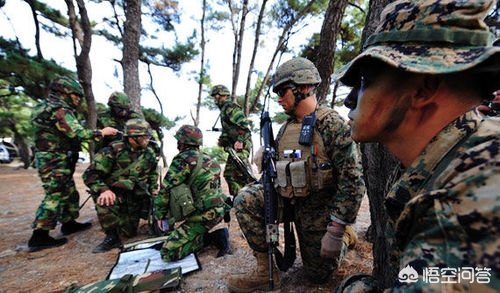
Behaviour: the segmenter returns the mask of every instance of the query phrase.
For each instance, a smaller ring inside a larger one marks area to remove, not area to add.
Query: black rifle
[[[264,189],[265,213],[266,241],[268,245],[269,267],[269,289],[273,290],[274,286],[273,271],[273,255],[278,244],[279,237],[278,224],[275,207],[276,205],[277,195],[274,186],[274,182],[277,176],[275,164],[275,160],[276,156],[274,139],[272,131],[272,123],[268,111],[262,113],[261,120],[261,136],[263,140],[264,147],[262,163],[262,171],[263,171],[261,179]]]

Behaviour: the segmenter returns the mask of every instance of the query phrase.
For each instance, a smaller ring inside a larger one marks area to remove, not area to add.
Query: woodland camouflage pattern
[[[73,175],[81,146],[81,141],[101,136],[100,131],[94,131],[86,129],[80,124],[75,114],[76,106],[72,104],[72,99],[55,92],[50,92],[48,99],[42,101],[32,110],[32,123],[34,131],[36,152],[35,157],[39,175],[46,195],[36,213],[32,228],[48,230],[54,229],[59,220],[62,224],[79,217],[79,195],[74,182]]]
[[[120,235],[127,237],[131,237],[136,234],[140,218],[147,219],[148,213],[151,208],[151,194],[159,189],[157,166],[158,162],[155,151],[150,147],[133,150],[131,145],[126,141],[115,141],[109,147],[105,147],[96,154],[93,161],[82,176],[85,183],[90,189],[94,202],[97,202],[97,197],[103,192],[107,190],[111,190],[116,194],[118,203],[111,206],[107,206],[95,205],[100,224],[105,231],[113,229],[117,229]],[[117,178],[112,174],[120,174]],[[109,178],[116,178],[109,182]],[[137,159],[141,161],[136,164]],[[128,168],[133,164],[133,168]]]
[[[234,142],[239,141],[243,143],[243,149],[237,152],[238,157],[248,165],[248,160],[252,147],[252,141],[249,122],[242,110],[239,106],[228,99],[226,99],[218,104],[221,115],[222,133],[219,138],[219,145],[223,147],[234,147]],[[225,178],[229,188],[229,193],[232,195],[236,195],[241,188],[248,182],[248,179],[245,172],[239,169],[237,162],[229,156],[224,171],[224,178]]]
[[[160,251],[162,258],[168,262],[178,260],[192,253],[197,251],[203,247],[203,235],[222,221],[224,213],[230,207],[225,204],[227,196],[222,192],[220,174],[221,170],[219,165],[215,162],[206,154],[202,152],[195,146],[188,146],[180,151],[173,159],[165,177],[159,194],[155,198],[155,219],[169,219],[170,201],[169,191],[174,187],[183,183],[187,184],[193,171],[197,166],[199,156],[203,156],[201,172],[192,182],[191,187],[194,204],[196,211],[185,219],[183,223],[169,234]]]
[[[110,95],[108,100],[108,104],[109,108],[102,112],[98,114],[97,127],[99,129],[106,127],[112,127],[118,130],[123,132],[126,122],[130,119],[141,118],[138,113],[130,109],[130,105],[129,100],[126,94],[121,92],[115,92]],[[96,150],[108,145],[113,141],[119,138],[119,134],[114,136],[107,136],[102,139],[96,146]],[[125,115],[117,114],[117,113],[123,110]]]
[[[306,197],[296,197],[293,211],[295,224],[300,246],[300,251],[305,271],[306,277],[315,283],[325,282],[337,268],[347,250],[347,239],[344,235],[344,246],[341,255],[338,259],[328,260],[320,257],[320,246],[321,240],[326,231],[327,226],[333,218],[344,223],[351,224],[355,221],[365,190],[360,156],[358,146],[350,137],[350,131],[349,127],[335,110],[331,110],[324,118],[318,120],[316,126],[325,145],[325,150],[333,165],[337,167],[337,184],[334,189],[314,193]],[[234,201],[234,207],[239,224],[252,250],[260,252],[267,252],[264,201],[263,188],[261,184],[255,184],[242,189]],[[282,206],[278,204],[278,214],[282,213]],[[277,137],[278,144],[284,125]]]

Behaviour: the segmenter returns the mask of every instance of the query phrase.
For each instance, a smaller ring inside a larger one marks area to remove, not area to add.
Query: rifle
[[[269,267],[269,289],[273,290],[274,286],[273,271],[273,255],[279,239],[278,223],[275,209],[277,197],[276,191],[274,187],[274,182],[277,176],[275,164],[276,153],[274,139],[272,132],[272,123],[268,111],[262,113],[261,118],[261,135],[264,145],[262,164],[263,173],[261,178],[264,189],[265,215],[266,237],[266,241],[268,245]]]

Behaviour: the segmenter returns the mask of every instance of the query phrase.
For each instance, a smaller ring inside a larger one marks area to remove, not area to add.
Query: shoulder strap
[[[191,174],[189,179],[188,181],[188,185],[191,186],[191,185],[194,180],[198,175],[199,174],[202,167],[203,161],[203,154],[200,150],[199,154],[197,164],[195,168]]]
[[[133,163],[129,165],[125,168],[118,170],[111,174],[105,181],[106,185],[110,186],[111,184],[123,174],[127,171],[132,169],[133,168],[134,168],[141,163],[145,153],[142,153]]]

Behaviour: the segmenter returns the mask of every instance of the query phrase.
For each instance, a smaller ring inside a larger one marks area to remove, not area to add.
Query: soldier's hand
[[[331,259],[337,258],[340,254],[344,243],[343,238],[345,230],[345,226],[340,224],[335,226],[331,224],[327,226],[327,231],[323,237],[321,241],[321,248],[320,253],[321,257]]]
[[[118,130],[112,127],[106,127],[102,129],[101,132],[103,136],[114,135],[116,135],[118,131],[116,131]]]
[[[242,150],[244,145],[243,146],[243,142],[239,141],[236,141],[234,144],[234,148],[237,152],[238,151]]]
[[[114,205],[114,204],[116,200],[116,195],[111,190],[107,190],[103,192],[102,192],[97,199],[97,204],[101,205],[102,206],[109,206]]]

